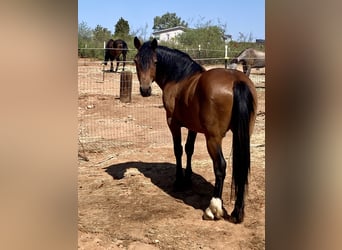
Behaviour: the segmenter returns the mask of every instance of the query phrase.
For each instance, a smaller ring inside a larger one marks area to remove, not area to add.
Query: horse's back
[[[238,55],[237,60],[240,61],[245,60],[249,61],[248,60],[252,61],[257,59],[260,60],[265,60],[265,52],[261,51],[251,48],[247,48]]]
[[[257,57],[261,59],[265,59],[265,52],[264,51],[254,50],[254,52],[256,56]]]
[[[206,92],[210,91],[219,92],[224,92],[225,90],[231,93],[232,93],[233,86],[235,82],[244,82],[251,87],[254,87],[254,85],[250,78],[246,76],[243,72],[233,69],[216,68],[203,72],[201,78],[199,79],[199,83],[201,86],[205,91]]]
[[[253,67],[256,68],[261,68],[265,67],[265,52],[257,50],[254,50],[255,55],[254,58],[255,58],[253,63]]]
[[[109,39],[107,43],[106,44],[105,48],[112,48],[113,47],[114,41],[113,39]]]
[[[115,48],[126,49],[128,48],[127,44],[124,40],[120,39],[116,39],[116,40],[111,39],[107,42],[106,47],[107,48]]]

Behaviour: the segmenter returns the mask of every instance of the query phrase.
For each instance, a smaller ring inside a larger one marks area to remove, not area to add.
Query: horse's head
[[[238,64],[239,62],[237,58],[233,58],[230,62],[230,64]]]
[[[142,45],[140,41],[136,36],[134,39],[134,45],[138,51],[134,59],[135,64],[137,73],[138,79],[140,83],[140,91],[141,95],[145,97],[150,96],[152,91],[151,84],[155,79],[156,73],[157,53],[156,55],[157,41],[158,40],[154,39],[150,42],[146,42]]]

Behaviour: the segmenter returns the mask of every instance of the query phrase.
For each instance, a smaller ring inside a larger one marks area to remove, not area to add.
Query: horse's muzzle
[[[146,97],[151,96],[152,90],[153,89],[149,86],[148,88],[144,88],[140,87],[140,92],[143,97]]]

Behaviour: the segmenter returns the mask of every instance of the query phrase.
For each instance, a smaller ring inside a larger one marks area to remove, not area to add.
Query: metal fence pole
[[[225,45],[225,69],[227,69],[228,59],[228,52],[227,54],[228,50],[228,45]]]
[[[105,58],[105,55],[106,51],[105,50],[106,46],[106,42],[104,40],[104,58],[103,62],[104,62]],[[103,81],[104,83],[105,71],[105,67],[104,63],[103,64]]]

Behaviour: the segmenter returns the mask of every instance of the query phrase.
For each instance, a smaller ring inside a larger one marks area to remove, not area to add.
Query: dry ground
[[[80,155],[79,162],[78,189],[79,206],[78,213],[78,249],[265,249],[265,84],[264,80],[256,84],[259,104],[256,126],[251,141],[251,150],[252,162],[249,180],[249,189],[246,198],[245,219],[242,224],[236,225],[224,220],[216,221],[202,221],[203,210],[209,205],[215,179],[211,161],[206,149],[204,135],[198,135],[193,158],[193,188],[187,191],[178,193],[171,191],[175,173],[175,162],[170,134],[167,127],[161,102],[160,92],[154,88],[154,95],[148,98],[143,98],[133,91],[131,104],[122,104],[117,96],[104,93],[103,95],[85,94],[90,85],[84,83],[79,74],[79,92]],[[223,203],[228,212],[232,211],[234,203],[230,199],[231,173],[231,134],[228,132],[223,144],[224,152],[227,163],[227,174],[224,185]],[[96,127],[91,131],[81,131],[90,123],[94,124],[95,119],[100,119],[98,129],[120,131],[121,140],[102,134],[102,141],[93,146],[87,138],[93,138],[98,131]],[[93,81],[90,88],[106,88],[107,82]],[[123,134],[127,133],[139,143],[125,142]],[[108,117],[99,117],[104,109]],[[119,74],[111,74],[110,77],[119,79]],[[126,129],[128,124],[132,124],[134,130]],[[144,109],[134,108],[141,107],[143,102]],[[101,79],[102,72],[97,76]],[[90,161],[84,160],[85,155]],[[105,122],[106,118],[112,122]],[[182,158],[185,166],[185,157]],[[156,115],[151,119],[152,113]]]

